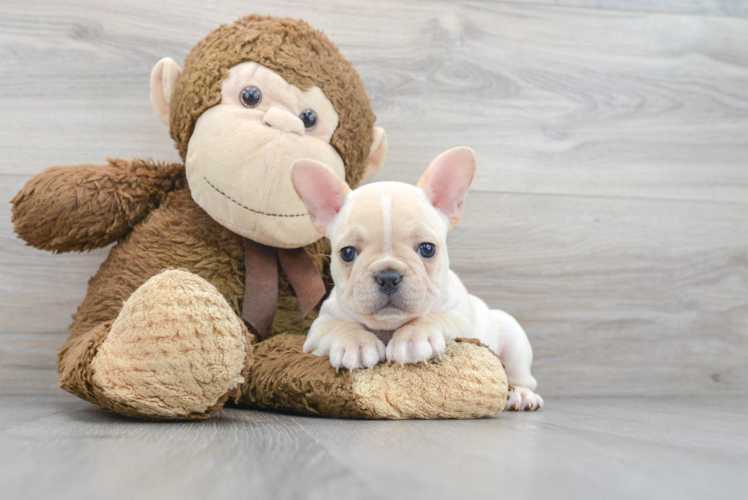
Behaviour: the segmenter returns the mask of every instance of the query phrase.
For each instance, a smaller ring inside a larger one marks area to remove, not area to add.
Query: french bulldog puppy
[[[372,367],[385,360],[403,364],[424,362],[443,353],[447,342],[459,337],[476,338],[498,355],[505,366],[511,390],[506,408],[514,410],[535,410],[543,406],[543,399],[534,392],[537,382],[531,374],[532,350],[524,330],[512,316],[500,310],[490,310],[482,300],[469,294],[456,274],[450,270],[446,241],[447,231],[461,219],[465,197],[475,174],[476,158],[471,148],[459,147],[442,153],[430,165],[416,186],[395,182],[381,182],[365,185],[353,191],[328,166],[313,160],[298,160],[292,168],[293,183],[317,230],[326,234],[332,243],[331,272],[335,285],[311,327],[303,351],[328,357],[335,368],[354,369]]]

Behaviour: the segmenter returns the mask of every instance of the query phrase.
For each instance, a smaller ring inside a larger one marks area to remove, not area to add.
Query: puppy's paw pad
[[[385,346],[376,336],[368,332],[362,332],[362,335],[350,335],[333,342],[330,351],[330,361],[333,367],[337,369],[345,369],[352,370],[360,368],[370,368],[374,366],[385,359]]]
[[[516,386],[511,388],[508,394],[508,400],[506,406],[506,410],[517,411],[535,411],[541,408],[544,403],[542,397],[531,390],[524,387]]]
[[[402,364],[425,362],[433,358],[443,354],[446,348],[446,343],[443,335],[407,330],[409,331],[398,331],[389,342],[386,352],[387,360]]]

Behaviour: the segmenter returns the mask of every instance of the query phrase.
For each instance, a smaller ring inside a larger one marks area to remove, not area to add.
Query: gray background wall
[[[171,1],[64,1],[0,1],[0,200],[10,200],[28,179],[48,166],[102,162],[108,157],[178,159],[166,129],[150,111],[148,83],[151,66],[164,55],[181,62],[192,45],[219,24],[253,12],[303,18],[328,34],[364,77],[379,123],[388,130],[390,149],[386,165],[376,178],[415,182],[432,157],[452,146],[469,145],[479,154],[479,174],[467,202],[465,219],[451,234],[451,261],[469,288],[493,306],[514,314],[527,330],[536,351],[535,371],[542,395],[643,396],[738,394],[748,390],[748,3],[713,0],[599,0],[424,2],[414,0],[301,2],[193,2]],[[87,281],[107,254],[107,248],[86,254],[54,255],[28,248],[14,236],[7,202],[0,216],[0,393],[50,393],[56,390],[55,358],[71,314],[84,295]]]

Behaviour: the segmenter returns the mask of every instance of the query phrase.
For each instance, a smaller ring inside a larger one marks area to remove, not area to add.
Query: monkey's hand
[[[107,165],[84,165],[69,167],[53,167],[37,175],[29,181],[11,202],[15,232],[25,241],[36,248],[60,252],[89,250],[105,246],[123,237],[173,190],[184,182],[184,165],[135,160],[109,159]]]

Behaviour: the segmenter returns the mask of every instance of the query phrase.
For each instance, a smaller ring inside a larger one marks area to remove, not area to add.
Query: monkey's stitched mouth
[[[205,177],[203,177],[204,181],[217,192],[237,205],[247,210],[257,214],[273,217],[283,217],[288,218],[308,216],[308,213],[298,214],[282,214],[268,213],[251,208],[246,206],[240,202],[230,196],[223,191],[218,188],[213,184]]]

